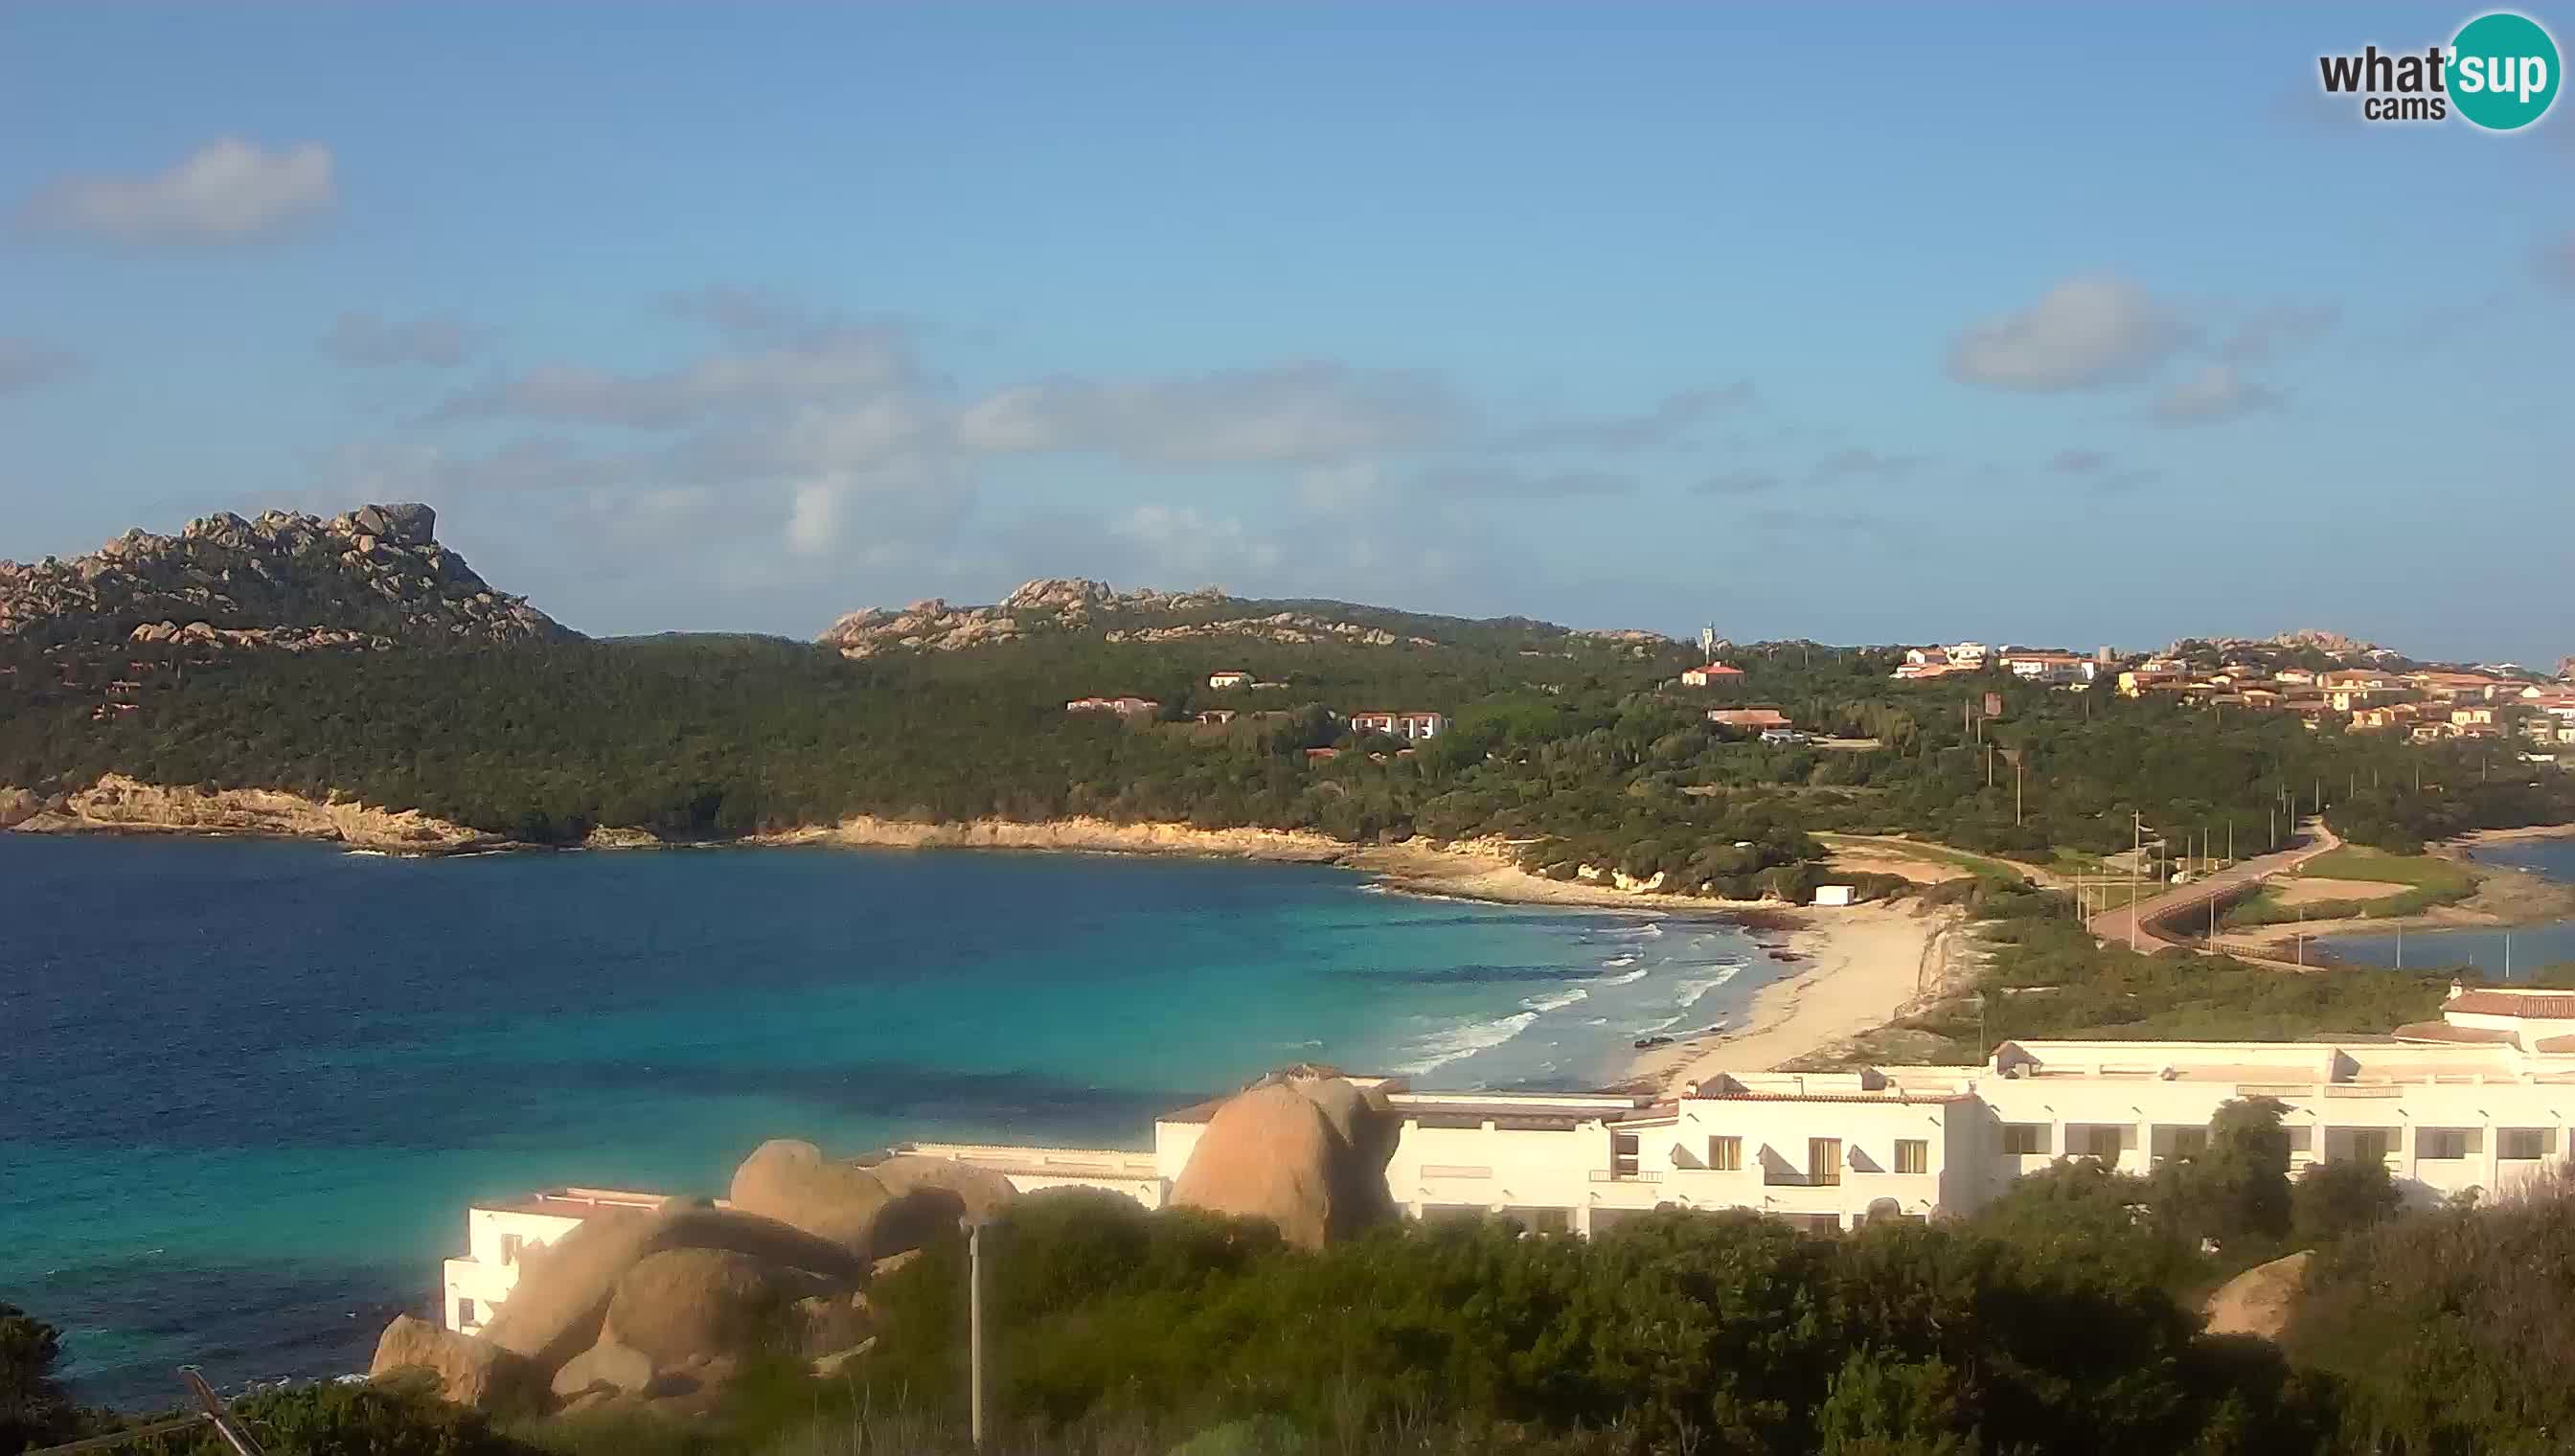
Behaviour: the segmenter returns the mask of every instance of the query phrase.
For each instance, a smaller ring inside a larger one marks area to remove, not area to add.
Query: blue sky
[[[587,632],[746,629],[812,636],[841,611],[932,596],[982,603],[1039,574],[1360,600],[1432,611],[1853,643],[1951,638],[2151,646],[2180,635],[2327,626],[2424,654],[2552,662],[2575,647],[2568,600],[2575,428],[2575,102],[2522,134],[2366,125],[2316,93],[2318,51],[2435,44],[2474,10],[1462,6],[1401,8],[9,7],[0,20],[0,555],[34,559],[210,512],[422,499],[483,574]]]

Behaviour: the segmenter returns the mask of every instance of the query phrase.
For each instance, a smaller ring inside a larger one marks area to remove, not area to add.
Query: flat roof
[[[655,1209],[673,1195],[648,1191],[575,1187],[530,1192],[499,1199],[479,1200],[469,1206],[477,1211],[541,1214],[578,1219],[585,1218],[606,1208]]]

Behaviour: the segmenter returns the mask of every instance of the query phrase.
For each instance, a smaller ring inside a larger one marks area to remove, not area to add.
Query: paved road
[[[2302,824],[2299,839],[2286,849],[2249,859],[2196,881],[2171,888],[2141,901],[2133,909],[2124,905],[2096,914],[2091,922],[2094,935],[2105,942],[2133,943],[2148,952],[2193,943],[2191,930],[2207,925],[2207,907],[2211,897],[2224,897],[2251,884],[2291,870],[2342,843],[2318,817]],[[2169,925],[2172,935],[2156,934],[2158,924]],[[2142,918],[2142,928],[2132,924]],[[2197,909],[2196,919],[2187,912]]]

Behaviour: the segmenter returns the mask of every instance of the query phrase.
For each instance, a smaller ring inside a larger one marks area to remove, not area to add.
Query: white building
[[[1372,710],[1353,712],[1346,717],[1353,732],[1373,731],[1409,740],[1432,738],[1446,728],[1448,722],[1442,714],[1425,711],[1393,712]]]
[[[2317,1160],[2380,1160],[2407,1197],[2426,1202],[2474,1188],[2498,1194],[2575,1153],[2575,992],[2455,988],[2440,1020],[2401,1027],[2389,1038],[2336,1042],[2004,1041],[1985,1064],[1871,1068],[1832,1073],[1723,1072],[1665,1101],[1632,1094],[1416,1092],[1397,1079],[1353,1078],[1381,1089],[1403,1123],[1386,1175],[1390,1197],[1412,1217],[1493,1212],[1537,1229],[1589,1232],[1654,1207],[1753,1210],[1815,1228],[1844,1228],[1885,1217],[1922,1219],[1974,1210],[2019,1176],[2066,1157],[2088,1157],[2133,1174],[2205,1147],[2209,1121],[2228,1100],[2267,1098],[2281,1103],[2294,1173]],[[1151,1152],[929,1142],[898,1150],[988,1166],[1025,1191],[1068,1186],[1106,1189],[1160,1208],[1222,1098],[1157,1118]],[[447,1321],[453,1329],[476,1329],[515,1282],[518,1252],[552,1240],[600,1206],[651,1206],[653,1194],[571,1189],[471,1209],[468,1256],[447,1262]]]
[[[1249,673],[1231,670],[1212,673],[1207,681],[1211,690],[1229,690],[1246,689],[1253,686],[1254,680]]]

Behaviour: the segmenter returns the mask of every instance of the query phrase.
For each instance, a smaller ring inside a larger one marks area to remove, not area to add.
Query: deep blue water
[[[767,1136],[801,1136],[850,1153],[902,1137],[977,1137],[1148,1146],[1152,1114],[1294,1058],[1413,1073],[1422,1085],[1591,1085],[1617,1077],[1637,1034],[1737,1015],[1767,966],[1744,931],[1707,920],[1495,907],[1388,894],[1334,868],[1063,855],[776,849],[382,858],[303,843],[0,835],[0,1295],[65,1327],[76,1386],[88,1400],[162,1405],[174,1396],[168,1367],[189,1360],[223,1382],[360,1369],[391,1312],[428,1309],[469,1199],[573,1182],[717,1192],[737,1160]]]
[[[2401,938],[2402,963],[2411,968],[2470,967],[2491,976],[2502,976],[2508,965],[2516,977],[2544,966],[2575,962],[2575,919],[2546,924],[2498,929],[2453,929],[2406,932]],[[2526,872],[2575,883],[2575,840],[2560,838],[2506,842],[2471,851],[2476,861],[2510,872]],[[2392,933],[2325,937],[2320,943],[2337,958],[2358,963],[2388,965],[2398,963],[2399,937]]]

